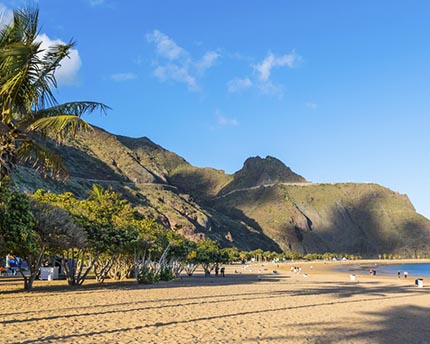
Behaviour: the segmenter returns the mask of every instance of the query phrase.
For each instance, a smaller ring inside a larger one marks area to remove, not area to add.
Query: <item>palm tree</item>
[[[55,72],[61,65],[62,60],[69,57],[69,53],[74,45],[72,41],[67,44],[56,44],[45,50],[40,47],[42,43],[38,37],[38,24],[39,10],[31,7],[13,11],[13,22],[6,24],[0,22],[0,182],[6,176],[10,175],[18,162],[31,162],[35,168],[59,176],[67,173],[60,157],[44,145],[48,136],[58,141],[69,135],[74,135],[78,129],[86,130],[91,129],[90,125],[80,118],[84,114],[99,110],[105,112],[110,108],[103,104],[89,101],[58,104],[53,93],[57,86]]]

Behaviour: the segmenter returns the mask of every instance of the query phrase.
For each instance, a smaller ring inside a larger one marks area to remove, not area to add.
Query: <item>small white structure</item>
[[[356,278],[355,274],[350,274],[350,279],[351,281],[355,281],[356,279]]]
[[[58,279],[59,271],[59,267],[41,267],[40,270],[40,279],[43,280],[56,280]]]

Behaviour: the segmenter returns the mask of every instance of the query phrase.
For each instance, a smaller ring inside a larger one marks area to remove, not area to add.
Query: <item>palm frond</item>
[[[77,131],[81,130],[86,131],[92,130],[92,127],[85,121],[78,117],[74,115],[59,115],[57,116],[49,117],[45,117],[35,120],[28,128],[29,131],[36,132],[40,134],[44,137],[49,136],[58,140],[71,136],[75,135]]]
[[[43,90],[43,92],[40,96],[39,100],[38,109],[42,109],[48,106],[56,105],[57,103],[51,89],[57,89],[57,82],[55,76],[55,72],[61,65],[61,61],[69,57],[70,49],[76,44],[72,41],[68,44],[57,44],[49,47],[44,53],[39,62],[40,71],[38,77],[34,82],[33,87]]]
[[[38,34],[38,25],[39,11],[36,7],[28,6],[21,9],[14,10],[14,15],[13,26],[17,29],[16,32],[18,38],[28,44],[32,43]]]
[[[104,114],[112,108],[104,104],[98,102],[86,101],[81,101],[79,102],[71,102],[58,105],[45,109],[40,110],[35,112],[34,115],[35,118],[49,117],[63,115],[71,115],[79,117],[83,116],[84,114],[91,113],[98,111],[102,112]]]
[[[32,107],[37,106],[41,97],[46,91],[41,87],[35,87],[35,82],[39,79],[40,71],[40,63],[38,55],[40,44],[36,43],[32,45],[26,45],[21,42],[16,43],[12,43],[0,49],[0,67],[1,71],[0,78],[0,97],[3,107],[14,107],[15,112],[28,112]]]
[[[59,178],[63,178],[69,176],[63,162],[61,156],[52,151],[45,146],[38,144],[32,140],[27,140],[20,143],[15,152],[15,155],[18,160],[24,163],[29,163],[37,170],[42,172],[46,175],[51,175]]]

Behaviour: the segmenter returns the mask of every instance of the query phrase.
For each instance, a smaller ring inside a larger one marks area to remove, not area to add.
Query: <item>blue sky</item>
[[[93,115],[85,119],[113,133],[135,137],[146,136],[162,146],[179,154],[195,166],[219,168],[231,173],[241,168],[245,158],[252,156],[275,156],[311,182],[375,182],[409,196],[418,212],[430,217],[428,194],[430,190],[428,153],[430,146],[429,126],[430,84],[430,2],[426,0],[403,1],[383,0],[346,1],[342,0],[203,1],[85,0],[41,0],[37,2],[41,12],[42,37],[45,42],[77,40],[76,50],[58,73],[59,85],[58,101],[96,100],[113,107],[107,116]],[[13,9],[29,2],[0,0],[0,10]]]

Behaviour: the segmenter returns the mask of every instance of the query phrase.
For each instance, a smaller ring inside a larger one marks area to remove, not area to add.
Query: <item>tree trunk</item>
[[[30,274],[26,275],[22,269],[21,265],[18,266],[19,272],[22,276],[24,281],[24,290],[30,291],[33,287],[33,283],[40,269],[44,255],[45,250],[47,246],[42,246],[38,256],[36,260],[34,262],[34,258],[31,254],[27,258],[27,262]]]
[[[94,273],[96,277],[96,281],[99,283],[103,283],[104,281],[108,276],[110,270],[111,270],[112,266],[118,258],[114,256],[113,256],[106,259],[101,259],[99,258],[95,264],[94,262]]]
[[[61,263],[65,273],[69,286],[82,285],[91,269],[93,268],[94,264],[97,260],[98,256],[93,257],[90,262],[84,270],[85,256],[85,250],[77,250],[76,255],[74,249],[71,249],[68,253],[66,259],[62,259]]]

